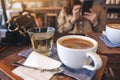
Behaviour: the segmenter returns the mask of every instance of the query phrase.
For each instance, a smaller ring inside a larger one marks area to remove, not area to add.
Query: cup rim
[[[110,27],[107,25],[106,24],[106,28],[110,28],[111,29],[120,31],[120,29],[116,28]]]
[[[98,42],[95,40],[91,38],[86,36],[76,35],[65,35],[67,36],[63,36],[58,39],[57,40],[57,45],[58,45],[66,49],[78,51],[83,51],[93,49],[97,47],[98,46]],[[94,41],[95,42],[91,42],[94,46],[90,48],[84,49],[79,49],[69,48],[64,46],[59,43],[59,41],[63,39],[63,38],[67,38],[68,37],[72,38],[75,37],[80,37],[81,39],[90,41]],[[81,38],[81,37],[82,37],[83,38]],[[91,40],[88,40],[89,39]]]

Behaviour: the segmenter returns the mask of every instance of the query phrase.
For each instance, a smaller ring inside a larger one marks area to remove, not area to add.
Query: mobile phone
[[[84,15],[84,12],[90,12],[90,8],[92,8],[93,2],[93,0],[84,0],[84,2],[82,4],[82,15]]]

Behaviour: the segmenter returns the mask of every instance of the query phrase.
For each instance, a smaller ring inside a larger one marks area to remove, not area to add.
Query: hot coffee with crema
[[[108,24],[109,27],[117,29],[120,29],[120,24]]]
[[[60,44],[66,47],[76,49],[85,49],[92,48],[94,45],[89,41],[77,38],[66,38],[68,39],[61,40]]]

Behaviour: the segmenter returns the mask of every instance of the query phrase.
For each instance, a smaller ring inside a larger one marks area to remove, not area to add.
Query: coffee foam
[[[120,24],[108,24],[109,27],[117,29],[120,29]]]

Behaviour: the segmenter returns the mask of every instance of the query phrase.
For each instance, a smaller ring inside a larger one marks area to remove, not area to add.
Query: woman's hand
[[[73,16],[70,22],[71,22],[73,25],[78,18],[79,20],[79,16],[81,15],[81,6],[80,5],[76,5],[73,7],[72,14],[73,12]]]
[[[97,19],[96,21],[96,15],[97,17],[96,13],[91,10],[90,9],[91,12],[90,13],[86,12],[84,13],[83,17],[88,20],[94,25],[98,23]]]

